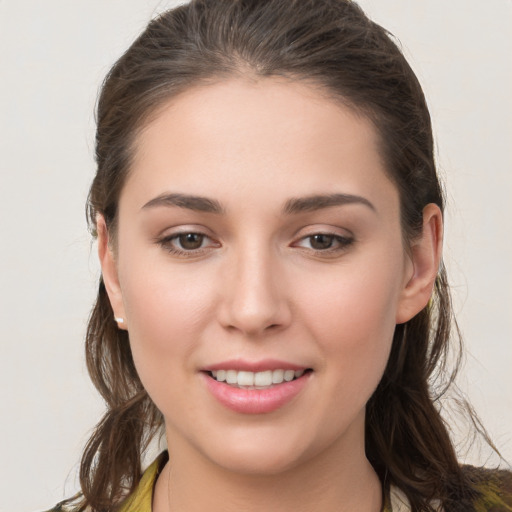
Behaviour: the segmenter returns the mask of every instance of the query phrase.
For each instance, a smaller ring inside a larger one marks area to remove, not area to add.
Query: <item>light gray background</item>
[[[0,290],[0,420],[0,512],[42,510],[76,490],[76,467],[81,448],[103,408],[86,375],[82,353],[86,320],[95,292],[98,270],[95,253],[85,229],[84,204],[89,183],[93,175],[93,109],[99,84],[110,66],[154,14],[173,3],[154,0],[0,0]],[[446,258],[455,292],[455,303],[470,355],[460,381],[506,458],[512,460],[512,206],[512,2],[508,0],[360,0],[367,12],[398,36],[424,87],[433,114],[440,168],[446,176],[448,195]],[[477,461],[478,453],[473,449],[468,460]]]

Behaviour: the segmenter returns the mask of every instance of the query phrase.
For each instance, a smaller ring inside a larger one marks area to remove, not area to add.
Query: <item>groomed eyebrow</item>
[[[287,215],[291,215],[311,211],[350,204],[361,204],[376,212],[376,209],[370,201],[363,197],[350,194],[335,193],[337,194],[320,194],[303,197],[289,199],[285,204],[282,212]],[[217,214],[224,214],[225,210],[221,204],[216,200],[201,196],[183,194],[179,193],[164,193],[152,199],[143,206],[142,209],[158,207],[176,207],[188,209],[195,211]]]
[[[308,197],[293,198],[287,201],[283,210],[285,214],[295,214],[327,208],[336,206],[340,206],[350,204],[361,204],[376,212],[376,208],[370,201],[363,197],[355,195],[349,194],[335,193],[337,194],[318,195],[306,196]]]
[[[224,209],[218,201],[201,196],[189,195],[177,193],[164,193],[154,198],[145,204],[141,209],[152,208],[161,206],[168,207],[176,207],[188,209],[201,212],[220,214],[224,213]]]

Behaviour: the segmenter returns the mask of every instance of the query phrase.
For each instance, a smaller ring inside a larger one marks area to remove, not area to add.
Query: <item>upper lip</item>
[[[269,370],[275,370],[279,369],[288,370],[305,370],[309,367],[275,359],[267,359],[256,361],[249,361],[241,359],[231,359],[203,367],[202,371],[234,370],[241,371],[259,372]]]

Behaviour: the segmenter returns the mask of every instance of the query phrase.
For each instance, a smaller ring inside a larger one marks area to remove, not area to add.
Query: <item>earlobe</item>
[[[114,314],[114,319],[120,329],[126,329],[126,323],[124,307],[114,252],[109,241],[109,233],[103,216],[99,214],[97,217],[98,250],[98,254],[102,271],[103,280]]]
[[[396,324],[405,323],[422,310],[428,303],[432,294],[441,259],[442,251],[443,223],[441,210],[437,205],[430,203],[423,209],[423,228],[421,236],[411,244],[411,250],[412,272],[404,284],[397,310]]]

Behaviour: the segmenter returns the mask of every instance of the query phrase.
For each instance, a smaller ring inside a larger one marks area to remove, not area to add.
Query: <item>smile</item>
[[[258,371],[242,370],[236,370],[226,365],[226,369],[217,367],[204,370],[200,373],[209,392],[221,405],[237,413],[246,414],[264,414],[276,411],[289,403],[302,392],[311,380],[313,369],[284,369],[274,365],[274,369],[265,369],[259,365]]]
[[[225,370],[221,369],[209,372],[211,377],[220,382],[224,382],[228,385],[242,389],[254,389],[258,390],[267,389],[275,385],[281,384],[284,382],[290,382],[300,377],[304,374],[305,370],[276,369],[256,372],[248,371],[240,371],[232,369]]]

